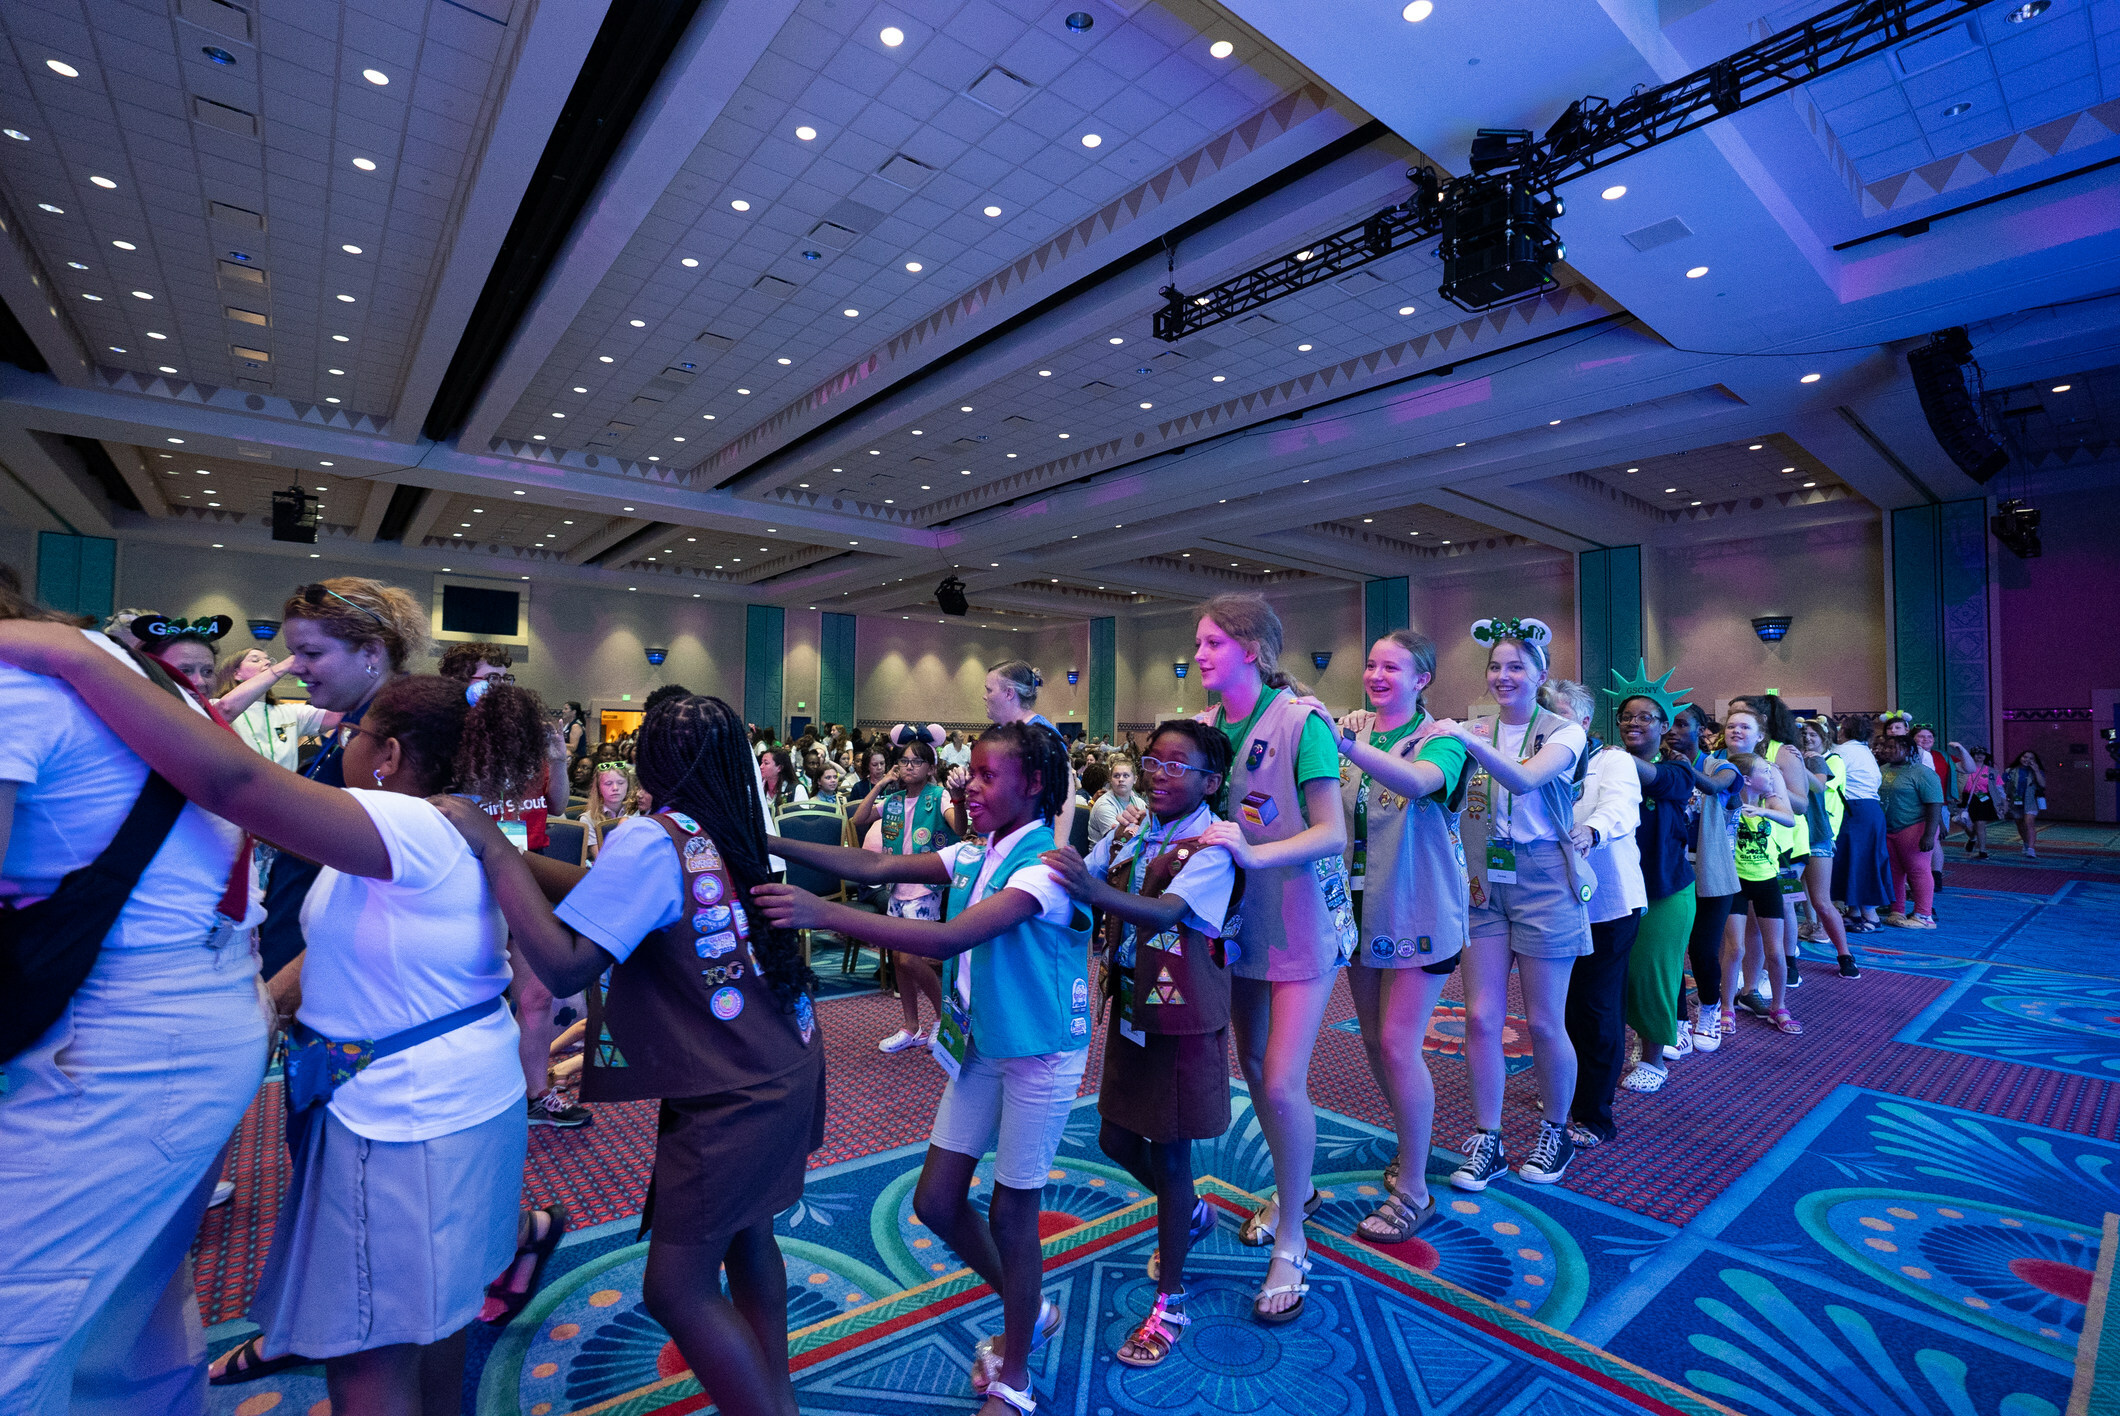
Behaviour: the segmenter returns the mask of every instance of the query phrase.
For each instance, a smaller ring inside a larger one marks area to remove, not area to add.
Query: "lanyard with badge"
[[[1349,887],[1351,891],[1361,891],[1365,885],[1369,802],[1372,779],[1367,772],[1357,769],[1359,773],[1354,811],[1354,830]],[[1387,745],[1392,733],[1373,730],[1369,733],[1369,746],[1380,751],[1390,751]],[[1417,732],[1426,718],[1426,714],[1418,714],[1407,726],[1406,731]]]
[[[1491,883],[1517,884],[1516,857],[1513,836],[1513,807],[1515,794],[1503,789],[1505,813],[1498,822],[1493,809],[1494,781],[1489,771],[1486,786],[1489,827],[1489,837],[1485,848],[1486,878]],[[1531,719],[1526,723],[1517,759],[1521,766],[1543,746],[1543,739],[1536,731],[1542,710],[1535,707]],[[1498,717],[1493,727],[1490,743],[1498,752],[1502,726]],[[1494,835],[1498,823],[1501,830],[1499,836]]]
[[[965,954],[957,954],[948,960],[943,970],[941,1002],[936,1028],[929,1044],[930,1054],[952,1083],[958,1079],[969,1051],[973,1023],[970,1014],[971,977]],[[985,851],[968,862],[968,852],[959,852],[950,891],[953,899],[960,889],[966,891],[966,907],[975,902],[977,873],[984,867]],[[990,840],[986,850],[992,850],[994,843]]]

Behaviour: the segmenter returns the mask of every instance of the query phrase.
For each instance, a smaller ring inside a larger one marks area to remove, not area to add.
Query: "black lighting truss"
[[[1510,178],[1518,186],[1549,194],[1562,184],[1675,138],[1978,11],[1986,0],[1845,0],[1804,22],[1668,84],[1644,90],[1615,103],[1595,95],[1576,101],[1531,148]],[[1196,295],[1165,289],[1166,304],[1154,316],[1154,335],[1167,343],[1176,341],[1352,271],[1440,233],[1440,209],[1414,172],[1417,191],[1400,204]]]

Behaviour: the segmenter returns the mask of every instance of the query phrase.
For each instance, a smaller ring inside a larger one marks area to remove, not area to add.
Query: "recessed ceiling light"
[[[786,357],[778,357],[776,363],[782,366],[791,366],[792,360]]]
[[[362,71],[362,77],[373,85],[380,86],[387,86],[390,81],[389,76],[384,72],[374,68],[367,68]]]
[[[673,436],[672,440],[675,442],[682,443],[686,441],[686,438],[682,436]]]
[[[1954,118],[1971,111],[1973,106],[1970,102],[1963,101],[1953,104],[1944,109],[1942,116],[1946,118]]]
[[[2036,18],[2045,13],[2050,8],[2051,0],[2028,0],[2006,13],[2005,18],[2009,23],[2020,24]]]
[[[1781,469],[1780,470],[1782,474],[1793,474],[1797,469],[1793,466],[1788,466]]]
[[[1152,402],[1142,401],[1137,406],[1142,410],[1151,410],[1154,406]]]
[[[1305,343],[1297,346],[1299,352],[1310,352],[1313,348],[1313,344]]]
[[[333,462],[327,461],[320,461],[318,466],[325,467],[331,467],[335,465]]]
[[[349,294],[340,293],[336,297],[337,301],[345,303],[355,303],[355,297]]]
[[[371,172],[376,170],[377,164],[372,160],[365,157],[357,157],[352,159],[352,165],[365,172]]]
[[[158,366],[159,372],[166,374],[174,374],[178,372],[177,368],[173,366]]]
[[[65,214],[64,209],[53,204],[41,202],[37,204],[39,209],[51,214]]]
[[[1709,266],[1698,266],[1688,269],[1685,273],[1687,279],[1698,279],[1709,273]]]
[[[578,394],[586,394],[588,391],[586,387],[582,386],[573,386],[572,391]]]
[[[1675,487],[1663,489],[1666,494],[1673,494],[1677,493],[1679,489]]]
[[[806,125],[800,125],[794,131],[798,139],[807,142],[815,140],[818,131],[813,127]]]
[[[539,434],[533,436],[533,440],[542,441],[547,440],[545,435]]]
[[[850,318],[858,318],[860,313],[858,309],[849,307],[842,310],[843,316]]]
[[[1048,378],[1052,376],[1052,371],[1042,369],[1038,371],[1038,377],[1046,377]]]
[[[636,509],[632,506],[623,506],[622,510],[630,512]]]
[[[1809,384],[1817,382],[1821,379],[1822,375],[1814,372],[1806,374],[1800,378],[1799,382],[1805,384]]]
[[[879,39],[885,46],[894,48],[903,44],[905,39],[904,31],[895,26],[886,26],[879,33]]]
[[[550,416],[556,419],[563,419],[566,415],[562,412],[552,411]]]
[[[30,141],[29,135],[17,129],[9,128],[0,130],[6,137],[19,141]]]
[[[1457,447],[1464,447],[1468,445],[1467,443],[1462,441],[1456,444]]]
[[[1803,483],[1805,488],[1815,488],[1818,484],[1814,481]]]
[[[1402,11],[1402,18],[1409,23],[1418,23],[1429,17],[1433,11],[1433,0],[1411,0]]]
[[[911,429],[911,435],[916,436],[920,436],[924,435],[924,430],[918,429]]]
[[[752,392],[747,388],[741,388],[741,387],[734,390],[740,395],[748,396]]]
[[[165,440],[171,444],[179,445],[183,444],[184,439],[176,437],[169,437]]]
[[[1417,313],[1418,306],[1409,305],[1398,308],[1398,314],[1401,316],[1409,316]]]
[[[1057,433],[1057,437],[1062,440],[1066,440],[1071,438],[1071,433]]]
[[[994,205],[988,205],[983,210],[983,214],[990,218],[998,218],[1003,214],[1003,210],[1000,206]]]
[[[614,362],[613,356],[598,356],[600,362],[608,364]]]
[[[633,319],[628,322],[633,328],[646,328],[646,321],[639,319]]]
[[[92,175],[89,180],[94,185],[107,190],[115,190],[118,184],[113,180],[101,175]]]
[[[742,199],[733,199],[730,203],[731,208],[738,212],[747,212],[750,208],[750,203]]]
[[[363,250],[360,246],[348,243],[342,243],[341,250],[345,253],[353,255],[359,255],[363,254]]]
[[[335,376],[343,376],[345,371],[337,368],[329,368],[327,372]]]
[[[1226,381],[1226,376],[1218,374],[1212,377],[1212,381],[1218,383]]]
[[[2054,385],[2049,391],[2053,393],[2061,393],[2069,391],[2073,385],[2066,383]]]
[[[116,346],[108,346],[109,351],[122,354],[128,352],[124,347]]]
[[[1102,145],[1103,139],[1098,133],[1084,133],[1080,140],[1082,145],[1087,148],[1094,149]]]
[[[150,292],[135,290],[130,293],[135,297],[144,300],[151,300],[155,298]]]
[[[709,421],[715,420],[716,416],[710,413],[701,415],[703,419]]]
[[[101,302],[103,297],[96,294],[83,292],[82,299],[92,302]]]
[[[76,79],[79,75],[79,71],[74,67],[58,59],[47,59],[45,62],[48,69],[63,77]]]
[[[350,342],[349,337],[342,334],[333,334],[331,337],[334,342]]]
[[[1113,336],[1108,339],[1108,343],[1115,346],[1121,345],[1125,342],[1123,337]]]
[[[1218,59],[1226,59],[1232,56],[1234,52],[1234,44],[1227,40],[1218,40],[1210,45],[1209,50],[1211,57]]]

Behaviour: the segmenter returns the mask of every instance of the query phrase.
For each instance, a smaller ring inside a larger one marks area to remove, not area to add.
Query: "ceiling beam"
[[[429,297],[392,418],[398,427],[414,431],[423,425],[553,130],[608,9],[611,0],[569,0],[533,7],[515,48],[508,86],[491,123],[477,170],[461,203],[445,263]]]
[[[474,404],[457,439],[459,447],[476,453],[485,448],[600,285],[775,37],[799,7],[796,0],[731,0],[702,5],[634,119],[624,145],[611,163]]]
[[[396,490],[396,484],[372,478],[366,484],[366,498],[355,526],[355,538],[364,543],[372,543],[376,540]]]
[[[137,447],[130,444],[105,442],[101,444],[126,485],[140,503],[143,515],[162,516],[169,514],[169,506],[154,478],[146,466]]]
[[[110,500],[77,454],[56,436],[0,422],[0,465],[4,465],[36,500],[72,534],[105,537],[112,535]]]
[[[561,558],[568,565],[586,565],[595,561],[610,549],[650,528],[654,523],[646,519],[615,517],[584,537],[564,552]]]
[[[437,489],[428,489],[422,493],[420,501],[408,519],[399,541],[404,546],[418,548],[438,520],[449,498],[450,493]]]

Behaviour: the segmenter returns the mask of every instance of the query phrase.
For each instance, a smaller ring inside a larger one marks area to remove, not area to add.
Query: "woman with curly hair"
[[[659,1099],[652,1197],[642,1225],[651,1232],[642,1296],[721,1412],[793,1415],[797,1407],[788,1377],[785,1270],[772,1217],[800,1199],[808,1154],[823,1142],[824,1052],[810,996],[814,983],[793,931],[773,926],[750,893],[771,878],[766,834],[742,719],[717,697],[678,696],[652,706],[641,724],[636,768],[658,814],[621,822],[588,870],[512,850],[491,819],[467,802],[443,807],[483,866],[518,946],[556,997],[591,989],[581,1096],[590,1103]],[[609,971],[609,993],[591,987]]]
[[[300,921],[308,946],[287,1071],[292,1170],[251,1314],[261,1330],[241,1368],[323,1360],[333,1409],[350,1416],[406,1410],[416,1394],[436,1409],[461,1393],[465,1329],[481,1309],[487,1280],[514,1255],[526,1134],[515,1022],[506,1009],[508,932],[476,861],[430,797],[447,791],[488,798],[519,794],[544,766],[544,714],[534,694],[506,685],[478,691],[432,676],[396,679],[374,696],[343,744],[343,770],[358,788],[335,788],[281,770],[78,634],[56,625],[13,624],[0,640],[0,653],[19,666],[61,677],[146,763],[195,804],[320,864]],[[450,799],[486,820],[471,799]]]

